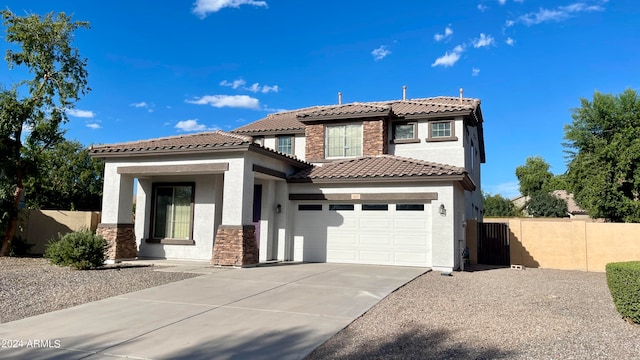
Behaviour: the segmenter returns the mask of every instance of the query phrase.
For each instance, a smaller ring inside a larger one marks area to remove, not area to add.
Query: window
[[[277,151],[283,153],[291,155],[293,154],[293,136],[291,135],[285,135],[281,136],[277,136]]]
[[[362,155],[362,139],[363,135],[362,128],[362,124],[352,124],[348,125],[326,126],[325,140],[326,158],[339,157],[354,157]]]
[[[301,204],[299,205],[298,206],[298,210],[301,211],[321,211],[322,209],[322,204]]]
[[[424,211],[424,204],[397,204],[396,207],[396,211]]]
[[[429,132],[428,136],[427,141],[448,141],[457,140],[454,133],[454,124],[453,120],[444,121],[432,122],[429,123]]]
[[[419,142],[417,134],[417,123],[414,122],[410,123],[395,123],[393,126],[393,143],[402,143]]]
[[[362,210],[365,211],[387,211],[388,209],[388,204],[362,204]]]
[[[180,183],[178,184],[154,184],[153,191],[153,202],[154,206],[153,211],[152,238],[157,239],[171,239],[190,240],[192,235],[194,188],[196,186],[192,183]]]
[[[341,210],[346,211],[353,211],[354,209],[354,205],[352,204],[330,204],[329,206],[329,210],[332,211],[337,211]]]

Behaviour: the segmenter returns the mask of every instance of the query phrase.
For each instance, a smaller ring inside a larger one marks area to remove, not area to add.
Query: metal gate
[[[478,264],[495,265],[501,265],[510,266],[510,243],[509,235],[510,233],[508,224],[502,223],[484,223],[478,222]]]

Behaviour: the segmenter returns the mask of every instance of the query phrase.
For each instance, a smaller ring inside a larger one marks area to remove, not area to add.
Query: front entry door
[[[254,184],[253,207],[253,216],[252,221],[255,228],[255,235],[258,249],[260,249],[260,221],[261,217],[262,197],[262,185],[258,184]]]

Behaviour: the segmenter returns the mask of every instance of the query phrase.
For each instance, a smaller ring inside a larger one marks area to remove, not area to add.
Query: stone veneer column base
[[[101,236],[107,241],[107,246],[105,249],[105,256],[108,262],[112,262],[120,260],[131,259],[136,258],[138,253],[134,229],[134,224],[107,224],[101,223],[97,225],[96,234]]]
[[[211,263],[218,266],[228,266],[245,267],[258,265],[259,259],[259,251],[257,245],[254,225],[220,225],[217,230],[216,236],[214,241],[213,252]]]

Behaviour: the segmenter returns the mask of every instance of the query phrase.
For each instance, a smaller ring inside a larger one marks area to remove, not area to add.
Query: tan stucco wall
[[[40,254],[44,253],[46,244],[53,238],[57,238],[58,234],[63,234],[84,229],[88,229],[95,231],[97,225],[100,221],[100,212],[69,211],[47,210],[25,210],[21,216],[21,230],[20,234],[28,243],[35,244],[31,249],[31,254]]]
[[[508,223],[510,230],[510,249],[511,263],[515,265],[523,265],[527,267],[604,272],[606,263],[625,261],[640,260],[640,224],[599,223],[592,220],[564,219],[512,218],[485,218],[483,222],[491,222]]]

